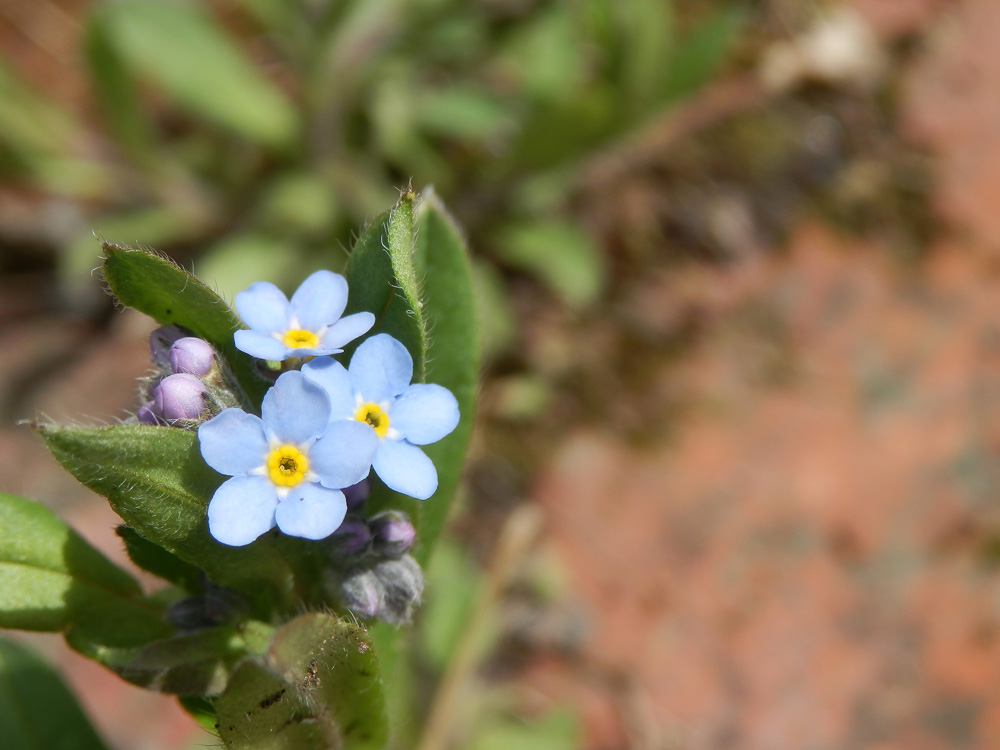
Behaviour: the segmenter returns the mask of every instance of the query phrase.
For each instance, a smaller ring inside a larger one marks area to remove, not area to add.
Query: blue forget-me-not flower
[[[208,507],[209,530],[215,539],[230,546],[246,545],[276,525],[285,534],[311,539],[322,539],[333,533],[344,519],[348,507],[342,490],[367,476],[380,441],[367,425],[345,420],[330,422],[331,402],[325,391],[296,370],[282,374],[263,399],[260,417],[230,407],[199,427],[198,434],[202,456],[215,471],[231,476],[216,491]]]
[[[235,308],[249,330],[238,330],[234,336],[236,348],[257,358],[280,361],[294,357],[307,357],[339,353],[344,345],[368,331],[376,320],[371,312],[361,312],[341,318],[349,296],[345,277],[322,269],[304,280],[290,300],[271,282],[256,282],[235,296]]]
[[[448,389],[434,384],[410,384],[413,372],[413,359],[402,343],[387,334],[378,334],[364,341],[356,350],[347,369],[330,357],[316,358],[303,365],[302,370],[306,377],[323,387],[331,401],[331,426],[353,422],[368,426],[370,434],[377,436],[378,444],[371,467],[389,488],[419,499],[426,499],[436,491],[438,482],[437,473],[432,462],[418,446],[436,442],[451,432],[459,424],[458,402]]]

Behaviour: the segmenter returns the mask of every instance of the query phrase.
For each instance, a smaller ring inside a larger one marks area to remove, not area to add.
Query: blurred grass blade
[[[664,87],[674,42],[674,23],[673,4],[664,0],[632,0],[617,5],[616,9],[622,18],[622,82],[633,114],[644,113],[656,105],[657,95]]]
[[[498,101],[479,90],[454,87],[449,89],[420,91],[415,94],[415,102],[418,108],[416,121],[430,133],[450,138],[483,141],[499,136],[509,121],[506,108]]]
[[[512,266],[534,275],[561,297],[566,304],[574,308],[582,308],[594,302],[600,293],[604,283],[604,266],[601,251],[586,232],[574,224],[560,221],[548,221],[512,225],[501,233],[498,248],[499,257]]]
[[[680,39],[672,55],[669,71],[660,99],[665,102],[682,97],[697,90],[706,84],[722,63],[733,42],[744,25],[747,13],[740,7],[725,7],[711,13],[697,24],[687,35]]]
[[[121,303],[145,313],[161,324],[177,324],[190,330],[197,336],[210,342],[229,367],[237,382],[249,398],[246,407],[252,410],[260,403],[268,384],[254,372],[252,358],[235,349],[232,333],[242,326],[237,316],[219,296],[196,277],[170,262],[150,252],[105,243],[104,277],[113,293]]]
[[[142,101],[132,73],[127,68],[109,37],[108,23],[103,13],[93,13],[87,24],[83,43],[85,56],[97,99],[100,105],[100,114],[114,136],[117,144],[138,164],[149,163],[156,151],[156,141],[152,125],[142,107]]]
[[[108,750],[98,735],[74,697],[57,673],[44,661],[26,648],[6,639],[0,638],[0,747],[12,750]]]
[[[284,94],[258,71],[235,43],[201,6],[188,2],[163,2],[159,0],[126,0],[100,6],[94,21],[128,67],[154,81],[176,104],[245,138],[272,147],[289,147],[297,136],[299,126],[297,114]]]
[[[426,562],[445,521],[461,475],[475,417],[480,351],[480,330],[471,263],[463,235],[436,196],[428,191],[420,202],[415,226],[417,267],[422,283],[422,308],[428,332],[427,369],[426,381],[444,386],[454,394],[459,404],[460,422],[456,429],[442,440],[423,447],[437,469],[439,480],[437,492],[420,505],[420,532],[416,557],[422,562]]]
[[[80,137],[79,126],[71,115],[32,91],[8,66],[4,61],[0,59],[0,142],[6,143],[9,148],[24,155],[66,156],[72,153],[74,146]]]
[[[56,632],[70,626],[78,627],[101,642],[119,645],[134,645],[168,634],[172,629],[161,618],[157,607],[146,602],[136,580],[108,560],[40,503],[11,495],[0,494],[0,627]]]

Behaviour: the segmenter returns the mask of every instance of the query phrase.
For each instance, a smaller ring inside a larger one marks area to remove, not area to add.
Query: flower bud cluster
[[[237,399],[223,377],[214,351],[208,342],[192,336],[178,326],[165,326],[152,331],[149,341],[153,362],[157,369],[157,373],[146,381],[143,389],[147,400],[137,411],[138,423],[148,425],[169,425],[185,427],[194,427],[223,409],[236,403]]]
[[[330,539],[330,550],[334,565],[328,573],[328,589],[337,596],[344,607],[363,619],[375,618],[394,624],[408,623],[415,608],[419,604],[423,589],[423,576],[419,565],[409,553],[416,540],[416,531],[406,514],[396,510],[384,511],[368,518],[363,515],[364,500],[368,493],[367,479],[353,487],[345,489],[349,505],[349,513],[341,525]]]

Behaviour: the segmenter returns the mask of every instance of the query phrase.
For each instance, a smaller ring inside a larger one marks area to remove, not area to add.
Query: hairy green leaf
[[[376,317],[376,322],[369,334],[388,333],[404,344],[414,359],[414,380],[423,381],[428,334],[421,309],[417,270],[414,265],[413,226],[414,193],[406,193],[392,210],[381,215],[363,232],[351,252],[346,272],[350,293],[346,314],[370,310]],[[345,360],[356,346],[346,348]]]
[[[434,194],[428,192],[421,201],[416,220],[416,261],[422,282],[423,308],[427,329],[433,333],[429,338],[426,381],[447,387],[457,398],[461,417],[459,424],[453,432],[438,442],[423,448],[438,470],[439,482],[437,492],[420,506],[420,534],[416,559],[426,562],[443,525],[460,478],[475,416],[480,350],[480,332],[471,265],[464,238],[454,221]]]
[[[290,560],[277,552],[272,537],[266,536],[245,547],[227,547],[210,536],[206,518],[207,503],[223,478],[208,467],[201,458],[195,433],[175,428],[125,425],[84,428],[67,428],[38,424],[37,430],[57,460],[82,483],[107,498],[115,512],[142,537],[191,564],[204,569],[212,582],[244,592],[260,607],[291,598],[293,578]]]
[[[248,661],[237,669],[225,691],[216,702],[219,733],[227,747],[236,750],[282,749],[293,750],[324,750],[333,746],[361,750],[381,748],[386,740],[385,709],[377,662],[367,632],[358,626],[325,614],[310,614],[297,618],[278,630],[262,662]]]
[[[118,645],[134,645],[169,633],[170,627],[161,619],[158,607],[145,601],[136,580],[108,560],[40,503],[11,495],[0,494],[0,627],[31,630],[58,631],[70,626],[78,627],[100,642]]]
[[[72,694],[55,671],[39,657],[27,649],[9,640],[0,639],[0,747],[21,750],[106,750],[106,746],[96,732]]]
[[[112,292],[125,305],[143,312],[162,324],[176,324],[184,327],[212,344],[228,366],[236,380],[251,401],[245,406],[253,410],[263,397],[268,384],[254,372],[251,358],[235,349],[233,334],[241,325],[239,318],[219,296],[194,276],[152,252],[105,244],[104,276]]]

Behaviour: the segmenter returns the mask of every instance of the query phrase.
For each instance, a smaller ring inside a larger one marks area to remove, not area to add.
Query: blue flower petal
[[[260,476],[243,476],[229,479],[218,488],[208,506],[208,517],[209,529],[213,537],[221,543],[232,546],[242,546],[250,543],[275,525],[275,510],[278,500],[274,487],[268,479]]]
[[[433,464],[420,448],[405,441],[382,440],[373,462],[373,469],[386,485],[391,489],[421,500],[427,499],[436,491],[438,482],[437,472]]]
[[[258,331],[246,330],[237,330],[234,334],[234,341],[236,348],[250,355],[261,359],[282,361],[290,356],[284,344],[269,334]]]
[[[198,437],[201,453],[205,461],[210,467],[223,474],[234,476],[246,474],[264,465],[269,446],[265,436],[263,424],[260,418],[236,408],[228,408],[198,427]]]
[[[341,351],[343,346],[367,332],[375,324],[375,316],[369,312],[360,312],[342,318],[329,328],[322,337],[322,346],[326,349]]]
[[[334,532],[341,524],[345,516],[347,508],[345,496],[342,492],[306,482],[301,484],[292,490],[278,506],[275,512],[275,519],[280,530],[287,535],[316,540],[325,538]]]
[[[331,422],[326,432],[311,448],[308,456],[311,468],[317,475],[324,486],[336,489],[348,487],[362,480],[368,475],[372,461],[379,447],[379,440],[374,430],[368,425],[351,419]]]
[[[234,304],[239,315],[246,325],[251,329],[267,333],[287,330],[291,311],[287,298],[275,285],[268,282],[255,282],[251,286],[235,295]]]
[[[391,427],[397,429],[408,442],[420,445],[436,442],[454,430],[459,421],[459,411],[457,401],[449,390],[441,386],[433,384],[415,384],[408,387],[392,406],[389,416]]]
[[[305,279],[293,295],[290,302],[292,314],[298,323],[298,327],[306,330],[317,331],[323,326],[331,324],[338,320],[347,305],[348,287],[345,277],[327,270],[319,270]]]
[[[308,379],[322,387],[331,401],[331,420],[337,420],[352,418],[358,406],[356,400],[348,371],[338,362],[329,357],[319,357],[304,364],[301,371]]]
[[[405,390],[412,378],[413,366],[412,358],[402,343],[387,334],[378,334],[369,338],[358,347],[353,356],[348,369],[355,390],[363,395],[366,401],[378,403],[390,400]]]
[[[290,371],[281,375],[265,395],[262,404],[262,416],[265,432],[269,440],[300,445],[307,443],[323,433],[329,420],[330,402],[323,389],[310,381],[299,371]]]

